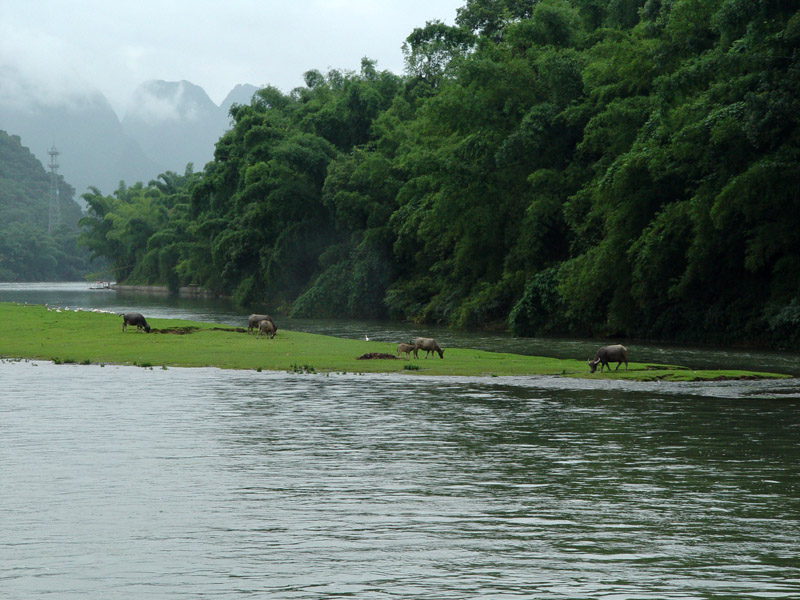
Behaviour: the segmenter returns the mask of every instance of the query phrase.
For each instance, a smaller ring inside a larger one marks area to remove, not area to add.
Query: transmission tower
[[[50,159],[49,165],[50,173],[50,199],[49,210],[48,233],[52,233],[55,228],[60,224],[61,216],[58,183],[58,171],[59,165],[57,162],[57,158],[60,153],[53,145],[48,152]]]

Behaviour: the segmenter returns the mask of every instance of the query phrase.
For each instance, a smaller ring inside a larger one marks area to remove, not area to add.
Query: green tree
[[[566,333],[630,336],[706,342],[760,342],[797,347],[800,342],[800,241],[791,216],[797,212],[798,148],[800,16],[794,3],[782,0],[470,0],[458,11],[455,28],[433,21],[411,32],[404,47],[407,74],[397,77],[364,58],[359,72],[308,70],[304,85],[286,94],[268,86],[248,104],[231,108],[232,127],[216,144],[215,156],[202,174],[167,174],[146,186],[122,187],[110,198],[91,192],[84,241],[94,254],[110,258],[125,277],[177,285],[188,281],[299,315],[374,316],[471,327],[506,326],[519,335]]]
[[[433,88],[437,87],[442,79],[446,77],[451,77],[458,65],[459,59],[465,58],[473,47],[476,41],[475,37],[467,30],[461,28],[448,26],[440,21],[429,21],[423,28],[415,28],[402,45],[407,73],[414,77],[418,77]]]
[[[0,281],[23,281],[74,280],[79,279],[88,272],[88,256],[74,245],[77,234],[77,223],[81,215],[81,209],[74,199],[74,190],[60,175],[56,181],[61,223],[53,227],[49,220],[51,196],[51,177],[37,159],[23,146],[21,138],[0,131]]]

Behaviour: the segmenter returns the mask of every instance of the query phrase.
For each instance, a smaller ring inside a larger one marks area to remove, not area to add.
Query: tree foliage
[[[81,209],[74,199],[74,190],[60,175],[57,180],[60,215],[60,223],[52,228],[50,221],[50,176],[38,160],[23,146],[20,138],[0,131],[0,281],[67,281],[79,279],[89,271],[88,254],[77,246],[78,230],[78,221],[81,215]]]
[[[129,278],[178,284],[192,282],[233,294],[241,301],[265,303],[304,315],[391,317],[467,327],[507,326],[520,335],[562,333],[635,336],[705,342],[764,342],[797,346],[800,321],[800,235],[794,224],[798,208],[798,120],[800,113],[800,12],[785,0],[467,0],[451,27],[434,20],[411,32],[404,47],[407,71],[402,77],[380,70],[366,58],[359,73],[308,71],[304,86],[287,94],[265,87],[249,105],[231,108],[232,127],[217,143],[215,157],[202,174],[118,191],[112,198],[89,197],[88,244],[96,254],[109,257]]]

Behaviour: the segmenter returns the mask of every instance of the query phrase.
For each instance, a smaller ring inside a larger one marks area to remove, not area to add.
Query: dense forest
[[[90,192],[83,241],[94,254],[112,260],[119,280],[177,286],[192,283],[230,295],[243,304],[258,304],[300,315],[376,317],[442,323],[457,327],[507,327],[518,335],[561,334],[619,336],[701,342],[800,346],[800,139],[800,12],[791,0],[467,0],[452,26],[432,21],[411,32],[404,46],[406,73],[395,75],[364,58],[360,71],[305,72],[305,85],[286,94],[267,86],[248,104],[232,107],[231,126],[202,172],[167,173],[147,185],[122,186],[111,196]]]
[[[58,186],[60,205],[60,224],[49,232],[50,176],[39,161],[22,143],[19,137],[0,131],[0,281],[31,281],[78,280],[89,270],[89,255],[86,250],[78,247],[78,222],[82,214],[81,209],[74,199],[75,190],[59,175]]]

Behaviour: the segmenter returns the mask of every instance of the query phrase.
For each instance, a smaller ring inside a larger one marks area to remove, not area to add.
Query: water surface
[[[339,599],[585,598],[610,599],[800,598],[800,466],[800,385],[797,380],[680,383],[571,380],[550,377],[436,378],[407,375],[304,375],[269,372],[86,366],[4,360],[0,370],[0,598],[77,600],[202,598]],[[89,291],[84,284],[1,284],[0,300],[117,311],[139,310],[151,318],[182,318],[240,325],[246,316],[223,301]],[[476,347],[573,358],[591,354],[598,341],[533,339],[366,321],[278,320],[284,328],[389,341],[431,332],[447,346]],[[636,360],[798,372],[797,354],[636,345]]]
[[[800,472],[796,447],[800,434],[800,396],[796,381],[696,383],[688,384],[567,381],[553,378],[429,378],[402,376],[332,376],[195,369],[144,369],[135,367],[59,365],[43,362],[0,362],[0,597],[25,599],[282,598],[796,598],[800,593]]]

